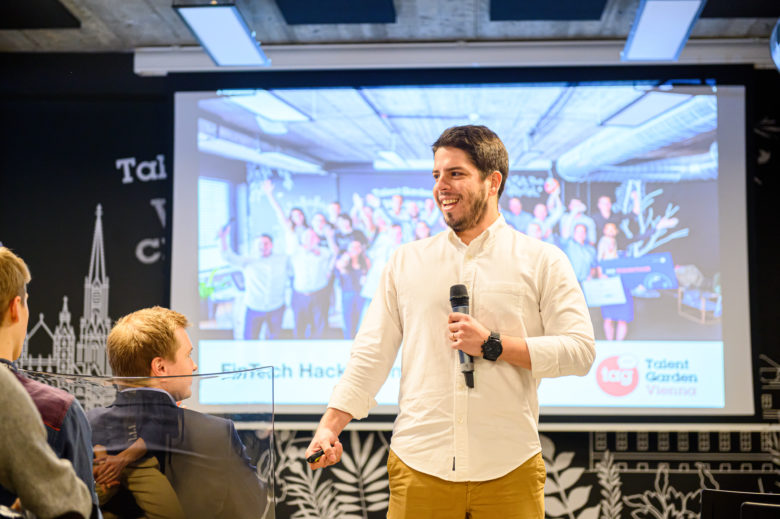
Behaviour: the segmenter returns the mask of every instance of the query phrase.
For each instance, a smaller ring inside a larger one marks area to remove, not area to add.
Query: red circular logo
[[[614,396],[624,396],[630,393],[637,387],[639,379],[639,375],[635,359],[628,356],[612,356],[602,361],[597,368],[596,376],[599,387],[605,392]]]

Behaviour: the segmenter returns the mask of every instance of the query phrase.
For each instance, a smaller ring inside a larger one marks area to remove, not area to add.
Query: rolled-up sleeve
[[[543,328],[542,336],[526,338],[531,359],[532,375],[537,378],[587,374],[595,358],[595,343],[593,329],[585,299],[570,263],[563,252],[555,247],[553,252],[544,259],[545,263],[538,268],[538,283],[540,295],[539,306]]]
[[[330,399],[328,406],[348,413],[356,419],[365,418],[371,409],[377,405],[374,397],[384,383],[393,365],[402,341],[402,329],[399,311],[392,259],[385,267],[373,300],[370,304],[353,344],[345,372],[335,387]]]

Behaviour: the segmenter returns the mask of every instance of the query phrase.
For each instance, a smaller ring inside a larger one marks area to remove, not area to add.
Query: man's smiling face
[[[462,232],[476,227],[485,216],[487,208],[489,179],[482,180],[480,172],[463,150],[450,147],[441,147],[434,153],[434,164],[433,175],[435,183],[433,189],[433,196],[442,212],[447,225],[457,232]]]

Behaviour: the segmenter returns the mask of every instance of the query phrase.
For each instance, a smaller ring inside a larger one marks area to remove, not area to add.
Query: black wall
[[[130,56],[27,56],[3,55],[0,59],[6,71],[0,84],[0,199],[0,242],[13,249],[29,263],[33,278],[30,289],[31,327],[42,313],[53,330],[65,297],[76,320],[82,313],[84,278],[88,275],[98,204],[102,209],[102,226],[106,268],[110,283],[109,315],[115,319],[139,307],[169,303],[170,254],[169,249],[173,127],[171,96],[163,89],[148,88],[150,84],[133,77]],[[144,161],[152,161],[139,172],[143,182],[131,167],[131,183],[123,171],[134,159],[137,167]]]

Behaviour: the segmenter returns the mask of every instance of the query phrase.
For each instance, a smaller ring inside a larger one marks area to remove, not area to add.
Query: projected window
[[[230,183],[222,180],[199,178],[198,183],[198,200],[200,207],[198,214],[198,270],[202,273],[206,273],[224,266],[225,262],[220,253],[218,244],[215,240],[219,233],[221,226],[228,222],[230,215]]]

